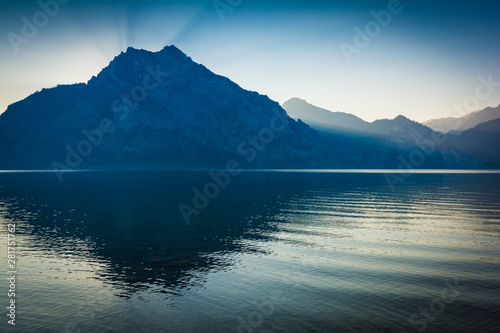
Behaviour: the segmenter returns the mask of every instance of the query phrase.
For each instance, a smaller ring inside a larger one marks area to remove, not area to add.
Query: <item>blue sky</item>
[[[382,118],[392,118],[401,114],[418,121],[461,113],[450,111],[474,95],[482,77],[500,83],[500,5],[495,1],[432,1],[416,0],[366,1],[255,1],[249,0],[169,1],[118,1],[42,0],[50,13],[45,15],[38,1],[0,1],[0,67],[0,113],[9,105],[42,88],[68,83],[85,82],[107,65],[114,57],[129,46],[156,51],[172,43],[184,52],[216,73],[228,77],[244,88],[260,92],[281,103],[292,97],[300,97],[315,105],[335,111],[349,112],[369,121]],[[462,112],[500,104],[500,85],[487,96]],[[22,30],[27,21],[39,24],[36,33],[25,28],[29,38],[25,38]]]

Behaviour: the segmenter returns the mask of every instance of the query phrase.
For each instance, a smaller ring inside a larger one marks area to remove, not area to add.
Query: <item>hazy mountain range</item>
[[[215,74],[203,66],[196,63],[174,46],[169,46],[158,52],[129,48],[113,59],[107,67],[85,84],[63,85],[37,92],[23,100],[10,105],[0,117],[0,169],[167,168],[399,168],[488,168],[500,166],[499,158],[487,149],[494,149],[492,142],[498,142],[499,128],[498,123],[483,123],[457,136],[449,137],[402,116],[368,123],[354,115],[317,108],[297,98],[288,101],[282,106],[263,95],[243,89],[227,78]],[[487,109],[478,113],[474,119],[485,119],[481,112],[491,112]]]
[[[422,123],[436,131],[439,131],[443,133],[449,133],[458,134],[464,131],[474,127],[482,123],[500,118],[500,105],[496,107],[489,107],[479,111],[473,112],[461,117],[451,117],[436,119],[432,119]]]
[[[390,147],[396,147],[408,154],[422,152],[426,153],[426,160],[421,164],[425,167],[432,165],[438,167],[445,165],[452,167],[468,164],[472,167],[485,167],[496,168],[500,166],[500,152],[496,147],[500,139],[500,105],[494,108],[490,107],[464,116],[460,118],[446,118],[430,120],[422,124],[412,121],[401,115],[392,120],[382,119],[369,123],[351,114],[340,112],[334,112],[314,106],[299,98],[293,98],[283,103],[283,107],[287,112],[289,116],[296,120],[301,120],[308,124],[317,131],[328,135],[345,136],[378,140],[379,149],[386,149]],[[449,123],[452,127],[447,131],[442,127],[438,130],[428,125]],[[418,163],[413,163],[412,167],[423,167]],[[442,132],[451,132],[447,136]]]

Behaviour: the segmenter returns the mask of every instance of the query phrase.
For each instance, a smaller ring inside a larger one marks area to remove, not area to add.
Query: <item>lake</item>
[[[245,172],[215,179],[206,171],[103,171],[66,173],[61,183],[51,172],[0,173],[0,246],[3,276],[0,283],[3,313],[1,332],[379,332],[500,332],[500,174],[426,172],[406,175],[396,184],[389,184],[385,172]],[[7,236],[15,235],[15,326],[8,324],[9,288]],[[15,224],[15,231],[9,232],[9,225]]]

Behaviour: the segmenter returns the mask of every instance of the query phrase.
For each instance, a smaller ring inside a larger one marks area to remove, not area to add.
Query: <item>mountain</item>
[[[344,165],[353,165],[358,168],[398,168],[393,161],[400,161],[406,157],[413,156],[423,156],[420,161],[415,160],[412,167],[419,168],[473,168],[484,167],[483,163],[467,155],[468,151],[464,151],[465,155],[458,152],[457,147],[450,142],[447,137],[434,131],[430,128],[401,115],[393,119],[382,119],[369,123],[351,114],[340,112],[334,112],[314,106],[299,98],[293,98],[285,102],[282,106],[292,118],[302,120],[325,137],[336,142],[344,142],[354,154],[343,159]]]
[[[421,138],[426,138],[431,137],[434,133],[431,129],[417,122],[415,122],[401,115],[393,119],[380,119],[370,123],[363,120],[354,115],[341,112],[334,112],[314,106],[299,98],[292,98],[281,105],[291,117],[296,120],[300,119],[313,128],[321,132],[341,134],[359,137],[363,137],[379,139],[385,142],[388,141],[399,146],[407,146],[414,147]]]
[[[227,78],[215,74],[203,66],[196,63],[174,46],[168,46],[157,53],[129,48],[113,59],[107,67],[85,84],[66,85],[40,91],[10,106],[0,117],[0,168],[27,169],[65,169],[161,167],[174,168],[225,167],[228,161],[234,160],[245,167],[331,167],[334,159],[318,134],[302,122],[291,119],[279,104],[258,93],[245,90]]]
[[[432,119],[422,123],[436,131],[444,133],[448,133],[453,132],[454,134],[458,134],[468,129],[472,128],[481,123],[500,118],[500,105],[496,107],[488,107],[482,110],[470,113],[462,117],[452,117],[436,119]]]
[[[383,138],[395,144],[402,146],[417,147],[422,139],[430,139],[438,134],[433,131],[433,130],[417,122],[411,120],[401,115],[400,115],[393,119],[380,119],[370,123],[366,131],[367,135]]]
[[[452,141],[455,145],[456,149],[465,155],[467,155],[479,160],[484,161],[488,167],[497,168],[500,166],[500,149],[498,149],[500,141],[500,119],[497,119],[485,122],[463,132],[457,137],[452,139]]]
[[[290,117],[296,120],[300,119],[313,128],[321,130],[334,131],[338,132],[361,133],[365,131],[369,125],[369,123],[351,114],[342,112],[334,112],[314,106],[299,98],[292,98],[282,104],[282,106]]]
[[[174,46],[168,46],[157,52],[129,48],[114,58],[101,72],[86,83],[59,86],[39,91],[12,105],[0,116],[0,169],[51,169],[59,171],[58,175],[69,169],[125,169],[276,168],[398,168],[402,165],[418,168],[462,168],[483,167],[482,162],[468,156],[466,151],[462,154],[452,144],[432,141],[437,133],[402,116],[368,123],[352,115],[338,112],[332,115],[326,110],[306,105],[305,101],[293,100],[285,105],[294,117],[301,115],[301,119],[293,120],[278,103],[259,93],[245,90],[227,78],[213,73],[202,65],[196,63]],[[416,155],[423,156],[419,161],[415,160]]]

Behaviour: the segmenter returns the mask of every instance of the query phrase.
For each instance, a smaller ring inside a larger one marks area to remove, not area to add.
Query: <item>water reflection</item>
[[[17,221],[26,245],[25,251],[42,249],[51,256],[62,258],[78,258],[95,266],[95,277],[120,287],[124,296],[154,285],[164,287],[163,291],[178,294],[184,288],[202,283],[204,273],[224,269],[233,264],[224,254],[236,251],[262,251],[238,241],[247,233],[250,224],[255,228],[267,228],[264,217],[260,218],[263,206],[269,206],[267,214],[273,214],[265,193],[250,189],[234,200],[231,194],[222,194],[200,218],[187,225],[179,214],[178,203],[191,201],[192,188],[206,182],[204,173],[189,174],[141,173],[85,173],[68,175],[62,184],[58,184],[51,174],[13,174],[3,180],[2,192],[10,195],[2,197],[0,212],[4,221]],[[255,234],[249,238],[262,238]]]
[[[257,329],[276,331],[348,331],[399,332],[408,328],[408,318],[417,308],[415,304],[427,304],[442,288],[443,280],[458,277],[468,282],[469,296],[449,306],[448,318],[490,319],[490,307],[498,305],[487,291],[498,286],[496,279],[500,262],[496,240],[500,233],[500,177],[496,175],[414,175],[398,188],[391,189],[381,174],[246,173],[235,177],[227,188],[186,225],[178,209],[178,204],[192,202],[194,187],[202,187],[210,178],[204,172],[101,172],[67,174],[61,184],[53,174],[0,174],[0,216],[2,233],[8,222],[17,222],[25,279],[25,296],[33,305],[26,310],[35,314],[48,303],[61,307],[44,316],[34,316],[27,328],[63,330],[69,319],[78,314],[78,303],[102,289],[110,293],[100,304],[103,318],[82,313],[93,320],[77,323],[88,332],[119,332],[131,327],[138,332],[154,329],[161,331],[204,331],[208,322],[217,331],[236,331],[254,310],[255,304],[268,301],[273,291],[288,296],[275,305],[274,314],[264,319]],[[433,327],[449,333],[465,327],[444,320]],[[131,313],[142,313],[149,321],[148,327],[127,317]],[[486,310],[475,304],[473,298],[481,298]],[[487,333],[493,324],[482,327]],[[69,294],[73,300],[63,298]]]

